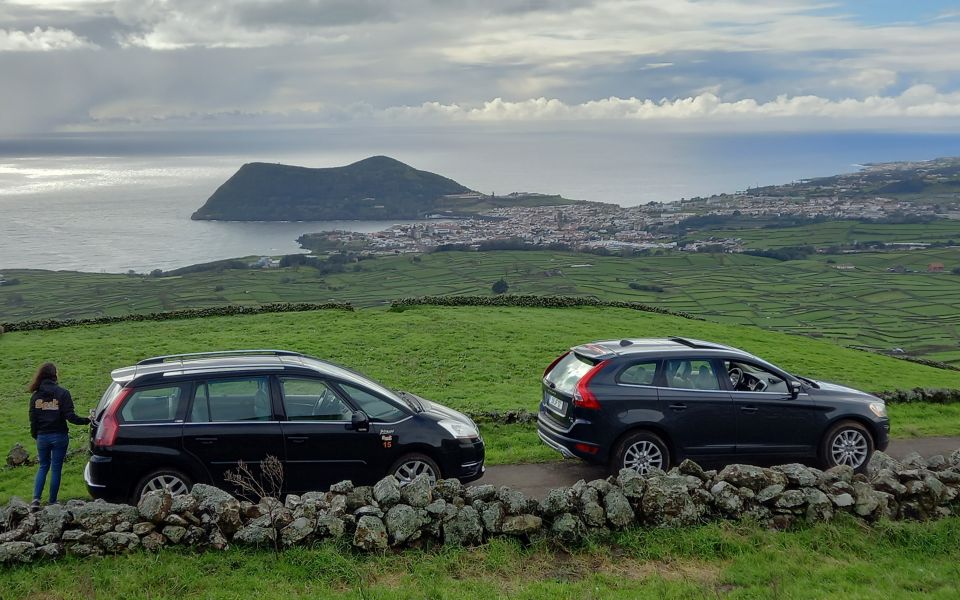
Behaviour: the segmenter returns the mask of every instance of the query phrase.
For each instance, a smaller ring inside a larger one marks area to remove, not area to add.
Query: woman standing
[[[72,399],[69,391],[58,385],[58,375],[56,366],[52,363],[44,363],[37,371],[28,389],[32,394],[29,410],[32,437],[36,440],[39,467],[35,480],[32,507],[38,509],[48,471],[52,471],[50,479],[49,500],[50,504],[56,504],[60,485],[62,467],[69,443],[67,421],[79,425],[88,424],[90,419],[76,415]]]

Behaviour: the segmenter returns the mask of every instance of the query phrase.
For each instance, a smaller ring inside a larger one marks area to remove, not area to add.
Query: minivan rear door
[[[205,465],[214,483],[233,491],[234,486],[225,484],[224,478],[227,472],[236,470],[242,460],[255,478],[261,476],[261,462],[270,455],[284,461],[284,449],[281,428],[275,412],[269,375],[211,379],[198,381],[195,387],[190,409],[183,427],[183,444],[185,451],[193,455]],[[278,493],[283,490],[266,490]]]

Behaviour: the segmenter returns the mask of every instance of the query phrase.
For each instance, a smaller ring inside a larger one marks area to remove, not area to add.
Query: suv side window
[[[657,361],[650,361],[633,364],[629,366],[620,373],[617,379],[618,383],[632,385],[653,386],[656,377],[658,364]]]
[[[406,412],[383,399],[367,391],[349,384],[343,383],[339,383],[340,386],[353,402],[356,405],[367,414],[372,421],[377,422],[388,423],[398,421],[407,416]]]
[[[777,374],[767,369],[754,364],[737,360],[726,360],[723,364],[729,378],[731,386],[735,391],[752,392],[789,393],[787,381]]]
[[[190,416],[191,422],[227,422],[234,421],[271,420],[273,415],[271,404],[269,377],[250,377],[213,380],[198,383],[195,390]]]
[[[280,379],[283,393],[283,406],[288,420],[331,421],[350,421],[354,410],[339,397],[327,383],[320,379],[284,377]]]
[[[152,423],[173,422],[178,418],[184,396],[181,385],[138,389],[126,400],[120,412],[123,423]]]
[[[720,385],[712,361],[708,359],[685,358],[679,359],[667,360],[665,366],[665,378],[667,387],[681,389],[704,390],[721,390]]]

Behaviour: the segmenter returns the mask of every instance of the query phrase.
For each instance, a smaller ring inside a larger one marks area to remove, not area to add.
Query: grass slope
[[[0,449],[21,442],[34,453],[28,427],[26,386],[37,365],[49,359],[59,364],[63,384],[72,390],[80,415],[93,407],[108,383],[110,370],[153,355],[237,348],[289,348],[349,365],[395,388],[410,390],[464,411],[537,409],[542,369],[571,345],[602,338],[680,335],[729,343],[758,354],[793,372],[871,390],[932,386],[960,388],[960,372],[935,369],[802,337],[622,309],[437,308],[423,307],[399,312],[368,310],[354,312],[332,311],[213,318],[165,322],[142,322],[4,334],[0,339],[0,410],[6,417],[0,425]],[[550,460],[559,456],[539,442],[532,426],[482,426],[491,463]],[[960,430],[960,405],[895,405],[891,407],[894,436],[954,434]],[[0,498],[29,494],[32,469],[0,470]],[[64,497],[85,496],[81,475],[84,459],[79,455],[67,463],[64,480]],[[71,428],[71,446],[78,449],[86,444],[86,428]]]
[[[555,599],[714,598],[899,598],[952,599],[960,596],[960,544],[960,519],[955,517],[932,523],[881,523],[868,528],[850,519],[778,533],[745,523],[721,523],[681,529],[635,530],[597,540],[569,553],[537,544],[526,547],[517,541],[498,539],[476,549],[413,550],[383,555],[360,555],[330,543],[276,553],[238,549],[202,554],[168,551],[95,559],[70,558],[11,569],[0,575],[0,598],[127,598],[131,599],[275,597],[292,598],[422,599],[487,598]]]
[[[924,243],[960,241],[960,220],[940,220],[934,222],[918,224],[897,224],[867,223],[852,221],[834,221],[793,227],[773,228],[749,227],[739,228],[707,229],[693,233],[689,236],[692,240],[711,237],[724,238],[741,238],[747,248],[766,249],[811,245],[819,247],[871,242],[920,242]]]
[[[658,256],[623,258],[552,252],[437,253],[423,256],[417,263],[410,257],[391,257],[359,262],[352,272],[320,277],[315,269],[306,267],[267,271],[232,270],[161,278],[121,275],[12,271],[4,275],[21,280],[20,285],[0,287],[0,321],[47,317],[76,317],[150,312],[177,308],[295,301],[347,300],[359,306],[381,305],[402,296],[470,294],[490,294],[492,283],[503,277],[514,294],[585,295],[608,299],[638,301],[696,314],[715,321],[807,335],[840,344],[883,350],[899,347],[912,354],[960,365],[960,278],[948,272],[960,263],[960,248],[927,251],[855,254],[833,259],[854,266],[853,270],[837,270],[830,257],[816,256],[808,260],[783,262],[746,255],[673,253]],[[926,273],[929,262],[945,264],[946,273]],[[661,287],[663,292],[630,289],[629,283]],[[898,265],[915,272],[897,273],[886,271]]]

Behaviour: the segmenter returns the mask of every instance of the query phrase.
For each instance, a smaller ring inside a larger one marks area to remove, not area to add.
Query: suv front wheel
[[[636,431],[625,436],[616,447],[611,464],[612,470],[616,475],[623,468],[632,469],[643,475],[647,474],[653,469],[659,469],[666,471],[670,468],[671,460],[669,448],[660,436],[648,431]]]
[[[825,468],[841,465],[847,465],[853,468],[855,472],[864,472],[874,449],[874,439],[865,426],[855,421],[841,421],[832,427],[823,440],[820,451],[821,459]]]
[[[160,469],[150,473],[140,480],[135,488],[133,498],[133,504],[137,504],[142,496],[148,492],[158,490],[166,490],[173,496],[181,495],[189,493],[192,484],[189,478],[181,472],[174,469]]]

